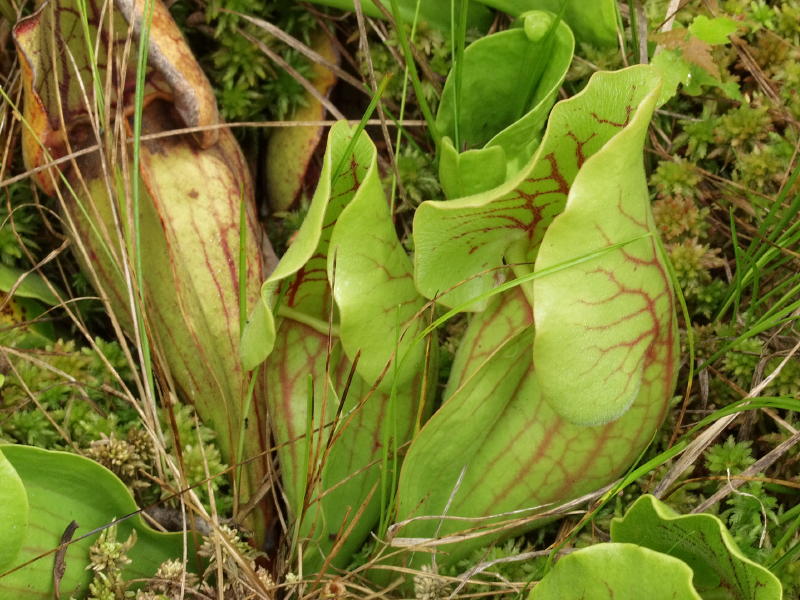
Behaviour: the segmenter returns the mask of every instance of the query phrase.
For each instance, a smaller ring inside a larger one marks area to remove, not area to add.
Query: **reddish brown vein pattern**
[[[626,377],[638,384],[633,404],[618,419],[603,425],[583,425],[568,421],[557,412],[559,397],[544,401],[541,384],[546,373],[554,381],[581,380],[581,374],[570,371],[571,356],[558,353],[557,343],[545,370],[545,357],[535,353],[532,308],[519,290],[508,292],[473,319],[455,359],[447,400],[414,441],[400,480],[399,519],[444,513],[490,519],[489,515],[563,501],[601,487],[623,471],[645,446],[663,417],[673,388],[677,360],[673,301],[667,276],[653,239],[644,238],[604,262],[586,263],[576,270],[561,273],[563,288],[551,288],[549,301],[566,312],[558,315],[560,344],[585,355],[580,336],[620,329],[620,335],[593,349],[605,356],[618,351],[621,358],[608,371],[626,369]],[[492,227],[523,230],[528,235],[539,214],[527,206],[529,218],[508,214],[500,226],[496,214],[487,210],[508,202],[521,209],[533,186],[549,181],[537,191],[557,197],[559,175],[568,186],[574,184],[575,174],[618,131],[633,123],[635,109],[645,97],[652,111],[653,87],[651,80],[644,90],[630,84],[628,103],[606,112],[574,100],[552,115],[564,128],[551,159],[546,148],[527,180],[512,193],[485,205],[462,203],[449,213],[443,205],[436,207],[453,222],[473,211]],[[641,172],[617,173],[620,192],[632,192],[615,207],[609,190],[597,178],[600,172],[613,174],[614,161],[641,152],[633,137],[643,133],[646,122],[643,116],[627,138],[606,156],[603,163],[593,162],[593,179],[584,177],[581,189],[570,201],[570,208],[558,222],[560,229],[548,243],[559,249],[545,265],[597,248],[652,230]],[[477,524],[435,520],[413,522],[398,534],[413,537],[442,536]],[[441,560],[451,563],[497,535],[450,545]],[[622,311],[610,310],[607,318],[590,319],[586,312],[623,302]],[[634,351],[643,355],[635,376],[624,358]],[[540,288],[534,287],[534,298],[541,304]],[[598,295],[583,292],[596,287],[603,291]],[[602,384],[603,373],[590,373]],[[606,209],[606,193],[612,201]],[[449,220],[438,215],[440,224]],[[597,189],[588,183],[597,180]]]
[[[426,202],[419,208],[414,227],[418,281],[421,290],[428,296],[441,292],[485,270],[500,266],[504,249],[517,240],[526,239],[531,252],[538,247],[548,226],[563,209],[571,184],[581,166],[629,121],[639,94],[635,85],[628,90],[630,100],[625,106],[611,105],[603,115],[580,96],[559,105],[555,108],[536,161],[529,168],[523,180],[509,192],[500,194],[492,190],[474,198],[442,202]]]
[[[333,183],[330,199],[325,214],[319,243],[315,252],[294,276],[282,284],[282,288],[278,293],[283,294],[287,306],[324,321],[329,319],[332,302],[327,274],[328,248],[333,229],[340,214],[360,188],[367,167],[359,162],[355,154],[348,159],[347,167]]]

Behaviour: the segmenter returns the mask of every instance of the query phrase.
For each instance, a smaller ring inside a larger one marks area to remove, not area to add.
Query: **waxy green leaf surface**
[[[675,353],[673,296],[669,276],[654,238],[645,236],[601,258],[533,281],[535,335],[534,356],[544,399],[565,419],[582,425],[608,423],[623,414],[653,377],[666,377],[667,387],[675,373],[660,368]],[[649,93],[634,104],[630,99],[618,107],[619,120],[604,119],[619,130],[596,155],[586,157],[570,189],[565,209],[547,228],[536,259],[535,270],[550,268],[569,259],[614,244],[655,232],[642,160],[642,147],[658,92],[657,80],[651,76],[637,84]],[[629,94],[634,95],[637,85],[630,81]]]
[[[52,306],[59,304],[58,298],[51,290],[41,275],[0,264],[0,338],[0,344],[23,348],[44,347],[55,340],[55,330],[52,322],[47,316],[43,316],[47,309],[46,304]],[[13,290],[13,297],[7,299],[6,295]]]
[[[516,270],[524,274],[533,271],[534,281],[493,297],[483,311],[474,315],[456,354],[444,402],[413,441],[400,475],[398,499],[398,521],[422,515],[484,517],[468,525],[448,519],[415,521],[396,532],[399,536],[417,538],[441,537],[469,527],[497,522],[499,513],[529,509],[526,515],[600,488],[621,474],[647,445],[662,420],[674,387],[677,359],[674,308],[670,285],[654,241],[642,160],[644,137],[659,89],[659,79],[648,66],[595,75],[583,93],[554,107],[542,145],[526,171],[494,191],[470,198],[421,205],[414,223],[420,288],[435,291],[434,279],[452,281],[451,273],[463,264],[462,276],[479,272],[469,256],[486,256],[484,265],[498,266],[516,256],[531,261]],[[445,545],[441,561],[450,563],[499,535]],[[491,286],[495,282],[489,276],[470,287],[471,294]],[[561,263],[596,254],[585,262],[558,270]],[[609,356],[597,352],[593,345],[608,344]],[[417,564],[430,558],[419,553],[414,559]],[[575,393],[576,385],[582,385],[586,394]],[[470,298],[462,291],[456,299]],[[544,268],[550,273],[535,277]]]
[[[14,288],[14,296],[18,297],[38,300],[52,306],[56,305],[60,302],[57,297],[48,286],[42,276],[34,272],[28,272],[2,264],[0,267],[0,292],[9,292]]]
[[[335,551],[333,565],[344,566],[376,521],[380,505],[381,458],[392,450],[384,445],[391,440],[400,445],[410,436],[417,412],[417,398],[421,391],[424,345],[415,339],[424,322],[417,315],[425,302],[414,287],[410,263],[396,235],[378,173],[376,150],[366,134],[360,133],[351,146],[355,131],[342,121],[331,128],[319,183],[303,225],[270,278],[264,284],[261,303],[248,324],[242,342],[243,354],[254,362],[266,355],[267,390],[285,490],[293,518],[303,515],[298,534],[304,543],[306,568],[319,569],[325,557]],[[349,374],[355,362],[355,373],[348,387]]]
[[[237,498],[245,503],[268,471],[267,429],[261,385],[258,381],[249,415],[245,415],[247,380],[238,355],[240,331],[240,242],[245,241],[244,305],[254,306],[268,266],[262,253],[272,252],[258,227],[248,166],[230,130],[211,127],[196,135],[172,135],[141,142],[139,172],[133,174],[130,150],[120,153],[124,144],[102,142],[101,152],[91,153],[38,174],[35,181],[48,193],[60,192],[67,231],[83,270],[131,339],[146,330],[157,370],[214,430],[225,462],[240,463],[237,449],[242,435],[246,457],[262,456],[248,464]],[[143,2],[121,0],[109,14],[110,6],[74,0],[52,0],[15,26],[14,34],[22,65],[26,119],[32,127],[23,129],[24,157],[29,169],[96,142],[95,127],[130,135],[135,85],[136,43],[126,52],[129,27],[141,25]],[[219,125],[214,93],[164,4],[154,1],[141,122],[144,136],[186,127]],[[134,233],[131,181],[139,181],[139,240]],[[262,503],[254,518],[260,535],[271,515],[268,504]],[[116,114],[123,115],[121,124],[98,122]],[[140,262],[140,290],[131,271]],[[140,310],[132,311],[133,298],[142,297]],[[135,326],[134,311],[146,322],[139,328]],[[102,91],[106,80],[115,82],[110,93]]]
[[[561,558],[553,570],[536,585],[529,596],[529,600],[640,600],[644,598],[651,600],[698,600],[702,598],[692,584],[692,571],[686,564],[671,556],[632,544],[604,543],[581,549]]]
[[[634,544],[673,556],[688,565],[694,573],[694,585],[704,598],[712,598],[716,600],[779,600],[782,596],[781,584],[777,577],[764,567],[747,558],[738,547],[732,536],[718,517],[710,514],[680,515],[653,496],[645,495],[637,499],[622,518],[615,518],[611,525],[612,541]]]
[[[549,225],[564,208],[570,188],[582,164],[627,124],[635,109],[656,83],[657,77],[645,66],[614,73],[597,73],[585,90],[569,100],[558,103],[551,113],[543,140],[536,153],[523,169],[496,188],[470,197],[438,202],[424,202],[417,210],[414,221],[415,276],[419,290],[428,297],[443,294],[436,299],[447,306],[457,306],[494,287],[498,278],[505,278],[504,259],[515,266],[515,273],[524,274],[532,271],[531,263]],[[471,310],[481,310],[486,303],[471,305]]]
[[[416,290],[411,273],[411,264],[396,236],[378,174],[376,149],[366,134],[359,135],[350,156],[344,154],[353,134],[348,125],[342,122],[331,128],[319,183],[306,217],[295,238],[262,289],[262,301],[245,329],[242,346],[244,364],[250,369],[270,354],[275,339],[274,306],[280,311],[288,309],[294,317],[315,321],[324,331],[332,313],[331,286],[336,313],[333,317],[344,348],[351,361],[359,354],[357,372],[370,384],[377,382],[383,388],[409,380],[418,368],[425,348],[413,339],[422,327],[421,320],[414,318],[425,303]],[[398,356],[396,381],[378,380],[393,356]]]
[[[413,23],[419,6],[417,22],[423,22],[435,28],[449,32],[451,28],[451,15],[449,2],[425,0],[397,0],[399,15],[403,22],[409,24]],[[492,21],[492,14],[480,2],[470,1],[468,11],[467,26],[484,32],[488,29]],[[311,0],[315,3],[348,11],[355,11],[355,0]],[[382,19],[386,18],[383,12],[378,9],[372,0],[361,0],[361,8],[364,14],[371,17]],[[383,6],[391,12],[392,6],[389,0],[382,0]]]
[[[25,539],[29,522],[29,507],[24,482],[0,449],[0,510],[3,514],[0,523],[0,533],[4,542],[0,545],[0,573],[5,572],[8,568],[13,567]]]
[[[456,104],[456,76],[453,70],[446,82],[437,114],[436,125],[444,137],[440,153],[439,175],[445,194],[451,198],[474,194],[496,187],[527,164],[540,142],[542,128],[572,59],[574,40],[570,29],[550,13],[537,12],[526,17],[535,32],[529,33],[529,28],[518,27],[482,38],[465,49],[460,99]],[[459,148],[454,147],[458,129]]]
[[[478,0],[486,5],[516,16],[532,10],[547,10],[557,14],[561,12],[563,6],[563,17],[575,34],[577,40],[582,43],[587,43],[602,47],[615,47],[618,43],[618,12],[616,0]]]
[[[605,425],[589,427],[567,422],[543,398],[534,366],[532,308],[519,288],[494,299],[486,310],[474,316],[458,349],[442,407],[433,415],[413,441],[401,471],[398,496],[398,520],[424,515],[443,515],[449,502],[448,516],[487,517],[473,523],[446,520],[417,521],[396,532],[401,537],[440,537],[503,519],[490,517],[507,511],[530,510],[518,516],[526,516],[601,487],[621,474],[637,457],[663,419],[672,389],[662,381],[643,387],[637,400],[619,420]],[[441,547],[448,553],[437,560],[450,564],[498,536],[489,535]],[[416,555],[415,561],[431,560],[426,554]]]
[[[0,503],[0,534],[3,540],[3,548],[0,552],[0,600],[50,599],[54,597],[54,578],[55,552],[38,559],[39,555],[55,550],[62,542],[62,535],[73,520],[79,525],[71,537],[76,540],[68,546],[63,557],[65,568],[60,584],[61,597],[80,596],[86,592],[92,575],[86,568],[89,563],[89,548],[99,533],[80,540],[78,538],[138,510],[129,491],[115,475],[95,462],[71,453],[48,451],[33,447],[0,445],[0,494],[6,502]],[[125,541],[134,529],[138,540],[128,554],[132,561],[125,569],[126,578],[153,577],[160,563],[168,559],[179,559],[183,556],[184,540],[182,534],[164,534],[151,529],[138,515],[119,523],[118,540]],[[28,561],[33,561],[21,569],[5,574]]]

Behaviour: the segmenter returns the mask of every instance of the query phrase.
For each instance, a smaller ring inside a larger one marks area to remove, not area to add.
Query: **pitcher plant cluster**
[[[626,471],[653,439],[673,394],[679,361],[673,288],[651,213],[642,155],[650,118],[663,100],[661,70],[645,65],[595,74],[581,93],[556,103],[577,39],[605,39],[617,24],[612,2],[592,23],[569,12],[516,11],[514,1],[485,3],[518,16],[511,29],[480,38],[458,56],[432,121],[443,200],[423,202],[413,216],[413,257],[401,245],[383,187],[376,146],[362,127],[341,120],[329,129],[318,182],[303,222],[283,255],[277,258],[259,222],[248,164],[217,109],[213,91],[161,1],[121,0],[111,7],[95,1],[51,0],[13,28],[24,80],[24,159],[41,191],[56,198],[76,260],[144,364],[142,419],[154,436],[163,436],[156,406],[178,400],[192,405],[205,425],[214,429],[234,492],[233,516],[262,548],[277,533],[306,574],[345,568],[370,536],[436,543],[438,565],[452,564],[482,545],[536,525],[539,513],[602,488]],[[66,505],[80,507],[78,535],[131,511],[131,498],[88,460],[4,446],[0,472],[14,501],[0,503],[20,525],[0,553],[0,572],[59,545],[65,524],[46,515],[53,468],[75,480],[66,497],[92,479],[98,483],[89,496],[70,497]],[[137,535],[136,572],[181,554],[180,541],[135,520],[120,524],[120,540]],[[463,311],[470,314],[441,398],[437,398],[437,326]],[[60,585],[72,593],[88,586],[89,538],[70,544]],[[53,578],[36,575],[50,557],[0,579],[0,595],[18,587],[52,595]],[[395,551],[383,563],[420,568],[432,562],[430,551]],[[380,582],[387,571],[369,575]]]

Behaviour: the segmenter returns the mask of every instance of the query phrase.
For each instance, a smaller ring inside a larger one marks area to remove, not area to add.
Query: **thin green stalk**
[[[311,462],[313,444],[314,418],[314,405],[315,401],[313,377],[309,374],[307,386],[305,442],[305,450],[302,454],[302,462],[299,466],[296,495],[297,503],[294,508],[295,514],[295,523],[291,541],[291,556],[296,555],[296,551],[299,540],[300,530],[304,514],[306,498],[309,487],[309,469]]]
[[[331,179],[332,183],[336,181],[341,173],[346,163],[353,152],[359,137],[376,108],[382,96],[391,77],[391,74],[387,74],[381,81],[360,121],[352,135],[344,152],[332,172]]]
[[[669,255],[660,237],[656,236],[654,238],[661,258],[666,267],[677,299],[684,319],[689,357],[688,363],[689,369],[683,403],[679,417],[679,425],[685,414],[685,408],[687,405],[691,394],[692,384],[694,379],[696,358],[695,347],[695,336],[690,313],[674,267],[669,257]],[[669,443],[673,443],[676,436],[673,434]]]
[[[635,0],[628,0],[628,4],[631,35],[631,46],[635,49],[640,48],[639,35],[638,12]]]
[[[237,445],[237,452],[234,458],[236,466],[236,472],[235,476],[236,488],[234,498],[239,498],[238,490],[241,490],[241,479],[245,462],[243,459],[245,437],[249,415],[252,405],[255,385],[258,379],[258,375],[259,367],[250,373],[250,378],[244,404],[240,426],[239,437]]]
[[[797,297],[794,292],[800,284],[800,274],[795,274],[777,283],[775,287],[765,294],[760,295],[756,303],[761,303],[765,297],[770,300],[768,307],[764,314],[760,316],[756,323],[773,318],[777,315],[785,312],[787,306],[791,306]],[[789,291],[784,293],[778,300],[773,300],[771,295],[780,293],[789,286]]]
[[[143,320],[144,299],[143,294],[144,284],[141,245],[141,190],[140,181],[141,141],[144,95],[150,31],[154,9],[154,0],[145,0],[137,56],[136,82],[134,100],[133,141],[133,153],[131,186],[133,218],[133,237],[132,244],[135,262],[134,267],[134,277],[136,281],[137,292],[134,296],[133,310],[136,315],[138,334],[140,340],[145,381],[150,397],[154,399],[154,379],[151,358],[151,352]]]
[[[800,557],[800,542],[797,542],[779,559],[769,566],[770,570],[776,573],[780,572],[787,566],[794,563],[797,557]]]
[[[239,258],[238,269],[239,322],[241,335],[244,329],[248,314],[247,299],[247,218],[246,201],[244,195],[243,189],[240,189]]]
[[[401,149],[401,142],[405,132],[401,124],[405,114],[405,110],[408,98],[409,70],[407,64],[404,71],[399,117],[396,122],[397,128],[397,132],[395,142],[395,157],[399,156]],[[394,215],[396,203],[397,180],[395,171],[392,174],[390,200],[390,214]],[[411,27],[410,36],[412,43],[415,37],[421,4],[421,0],[416,0],[415,11]],[[391,115],[386,111],[385,112],[391,119]],[[414,138],[409,136],[412,142]]]
[[[453,70],[455,87],[453,101],[454,143],[455,148],[461,151],[460,122],[460,112],[463,83],[463,59],[466,40],[466,33],[468,0],[460,0],[459,10],[456,11],[456,0],[451,0],[451,55],[453,59]]]
[[[105,105],[103,83],[99,71],[97,58],[94,49],[94,44],[90,34],[90,28],[88,20],[87,0],[78,0],[77,4],[79,13],[82,31],[92,75],[92,82],[94,93],[94,111],[97,116],[101,131],[106,129],[106,123],[104,122],[105,110],[101,110]]]
[[[780,524],[782,525],[792,518],[794,520],[785,528],[781,537],[776,543],[769,556],[768,562],[776,562],[776,557],[793,538],[800,528],[800,504],[799,504],[790,509],[779,518]]]
[[[743,259],[739,245],[733,207],[729,207],[729,220],[731,232],[731,238],[734,254],[734,259],[737,266],[735,272],[735,276],[733,284],[734,294],[734,301],[733,314],[736,315],[739,313],[739,304],[742,292],[742,277],[743,269],[740,268]],[[752,296],[757,298],[757,295]]]
[[[800,161],[795,166],[779,193],[774,203],[771,204],[768,214],[764,221],[759,228],[759,234],[769,241],[774,241],[776,236],[785,229],[791,219],[797,214],[800,209],[800,195],[796,196],[790,206],[780,215],[778,212],[781,208],[786,200],[789,192],[794,186],[800,176]],[[758,238],[754,238],[753,243],[760,244],[761,242]]]
[[[404,29],[400,11],[396,0],[390,0],[392,11],[395,21],[397,33],[415,92],[420,109],[428,126],[429,132],[438,148],[441,142],[441,134],[436,127],[433,115],[425,96],[407,36]]]
[[[760,295],[756,298],[751,299],[750,306],[750,311],[756,313],[762,305],[767,307],[765,314],[769,314],[774,311],[775,307],[780,307],[782,300],[776,301],[775,298],[782,294],[786,295],[785,289],[794,287],[795,290],[800,283],[800,274],[796,275],[788,276],[777,283],[773,284],[770,290]],[[789,294],[793,293],[790,290]]]
[[[800,195],[796,195],[790,204],[786,205],[788,194],[800,176],[800,162],[797,163],[771,207],[747,249],[741,254],[738,249],[738,244],[734,245],[736,253],[736,279],[726,299],[716,316],[716,320],[721,320],[729,309],[737,307],[743,289],[747,286],[752,286],[753,298],[759,297],[758,282],[784,264],[788,259],[782,250],[797,248],[800,243],[800,221],[795,220],[800,207]]]
[[[380,493],[381,491],[379,524],[378,533],[379,537],[383,538],[389,526],[396,497],[398,461],[399,457],[397,422],[397,385],[399,365],[400,361],[394,360],[392,366],[392,384],[388,404],[388,416],[382,425],[382,448]],[[395,347],[394,355],[398,357],[398,350],[400,342],[401,326],[398,310],[395,331]]]
[[[238,263],[238,288],[240,337],[244,329],[247,316],[247,208],[243,187],[240,186],[239,250]],[[243,468],[244,441],[253,398],[255,385],[258,378],[259,367],[251,372],[242,412],[236,454],[234,458],[237,465],[235,480],[235,496],[238,500],[239,494],[237,490],[241,490],[241,480]]]
[[[800,299],[784,306],[777,307],[776,312],[758,320],[755,324],[752,325],[739,336],[725,344],[704,360],[704,364],[711,364],[727,352],[730,348],[739,343],[770,329],[800,320],[800,314],[794,314],[800,307]],[[785,297],[790,298],[787,294]]]

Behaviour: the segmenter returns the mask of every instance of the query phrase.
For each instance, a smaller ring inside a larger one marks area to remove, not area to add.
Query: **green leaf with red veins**
[[[251,314],[243,333],[241,347],[242,360],[246,368],[252,369],[265,360],[273,350],[276,335],[273,311],[277,302],[310,318],[327,322],[330,314],[330,303],[327,278],[327,251],[333,226],[342,208],[355,192],[351,169],[344,171],[332,182],[336,159],[330,151],[334,139],[332,127],[318,184],[305,218],[293,241],[270,276],[262,286],[261,300]],[[363,139],[354,148],[354,158],[370,151]],[[355,177],[362,178],[365,168],[362,164]]]
[[[595,74],[583,92],[553,108],[542,143],[529,163],[517,174],[498,187],[483,193],[450,201],[424,202],[417,210],[414,221],[415,277],[419,290],[428,297],[443,294],[438,300],[448,306],[457,306],[494,287],[504,275],[504,263],[512,263],[517,275],[529,273],[544,234],[553,220],[564,208],[571,185],[583,163],[618,133],[656,83],[656,77],[647,66],[639,66],[617,72]],[[471,310],[482,310],[486,303],[474,303]]]
[[[610,121],[620,131],[598,152],[586,159],[572,185],[564,212],[555,218],[545,234],[535,263],[535,271],[550,268],[570,259],[626,240],[639,239],[601,257],[533,281],[535,336],[534,357],[543,397],[561,417],[578,424],[602,424],[615,420],[629,408],[643,387],[656,378],[672,379],[675,373],[665,366],[673,350],[674,305],[670,280],[655,238],[646,234],[655,231],[643,165],[642,148],[659,90],[658,78],[648,70],[638,70],[643,76],[638,86],[649,93],[634,104],[626,99],[620,106],[619,97],[599,98],[604,104],[613,101],[621,118]]]
[[[569,28],[553,14],[536,10],[525,17],[525,27],[517,27],[482,38],[469,45],[464,51],[460,103],[456,110],[456,71],[451,71],[445,84],[435,124],[444,138],[440,149],[439,177],[446,196],[450,198],[474,194],[496,187],[527,164],[541,141],[541,133],[560,86],[572,61],[574,46],[574,38]],[[459,148],[454,146],[457,136]]]
[[[596,490],[619,476],[646,447],[663,418],[675,384],[677,353],[672,291],[653,236],[642,159],[644,137],[659,89],[659,79],[650,67],[640,66],[615,73],[596,74],[582,94],[555,106],[541,149],[524,181],[511,181],[497,199],[476,197],[445,203],[427,203],[429,223],[419,216],[414,225],[438,223],[445,232],[452,212],[463,234],[474,233],[466,219],[470,211],[489,228],[499,213],[503,236],[520,224],[534,224],[531,237],[520,237],[515,247],[497,237],[495,250],[506,244],[500,256],[536,257],[534,275],[548,269],[551,273],[491,298],[486,309],[474,316],[457,352],[443,404],[414,439],[402,469],[398,489],[398,521],[425,515],[444,515],[476,518],[469,522],[445,519],[413,520],[395,534],[413,538],[441,537],[503,521],[499,514],[520,510],[527,515]],[[450,564],[505,533],[496,532],[445,544],[439,562]],[[541,218],[533,201],[524,213],[519,187],[546,184],[544,193],[560,194],[547,209],[564,213]],[[420,263],[445,265],[432,248],[416,245]],[[455,236],[442,239],[441,253],[465,241]],[[572,267],[557,268],[581,256],[595,256]],[[431,558],[419,552],[411,561],[417,567]],[[515,214],[490,212],[492,206],[515,208]],[[593,350],[603,344],[609,346],[609,357]]]
[[[381,478],[381,458],[392,449],[382,446],[391,437],[399,447],[410,437],[417,414],[417,400],[422,385],[423,343],[415,341],[424,321],[416,316],[425,303],[414,286],[410,262],[398,240],[380,181],[375,147],[365,133],[360,133],[351,148],[354,130],[342,121],[331,128],[320,181],[307,216],[295,240],[263,288],[272,307],[262,302],[270,327],[277,325],[266,364],[267,392],[282,472],[283,485],[293,519],[302,519],[297,530],[303,544],[305,569],[320,569],[328,555],[333,566],[344,567],[374,525],[380,511],[380,494],[375,491]],[[348,377],[357,356],[356,371],[348,387]],[[309,381],[313,389],[313,403],[309,402]],[[251,337],[256,321],[250,320]],[[311,422],[312,436],[306,436]],[[312,403],[313,415],[307,413]]]
[[[370,384],[378,380],[390,360],[394,357],[391,374],[378,383],[381,389],[405,384],[418,372],[423,359],[424,345],[415,339],[425,324],[420,314],[425,301],[414,285],[411,262],[398,240],[378,174],[375,149],[370,143],[371,159],[359,189],[339,217],[332,234],[328,256],[328,276],[333,285],[333,294],[340,318],[340,335],[343,346],[351,361],[360,352],[357,368],[359,374]]]
[[[382,379],[378,384],[383,388],[408,381],[418,371],[424,350],[423,344],[413,341],[422,326],[422,320],[414,318],[424,303],[413,282],[410,263],[396,235],[378,173],[376,149],[365,132],[360,134],[349,157],[343,156],[354,132],[344,121],[331,128],[319,184],[307,216],[294,241],[263,287],[264,308],[278,300],[296,317],[312,319],[321,324],[327,323],[331,314],[329,285],[332,285],[341,342],[351,361],[360,353],[356,371],[370,384],[376,382],[394,355],[400,359],[393,377]],[[252,318],[245,333],[244,344],[247,365],[252,368],[260,356],[268,354],[274,341],[274,323],[256,331],[256,322]],[[257,316],[264,324],[272,318],[266,313]],[[258,345],[258,353],[252,352],[249,344]]]
[[[331,565],[343,569],[374,527],[380,511],[380,482],[384,427],[397,427],[392,433],[400,445],[410,437],[417,410],[416,398],[420,388],[418,379],[400,390],[392,405],[387,394],[370,388],[357,374],[346,388],[351,364],[334,339],[329,349],[327,336],[297,321],[281,318],[274,351],[265,364],[268,392],[283,486],[292,519],[302,518],[298,531],[304,550],[304,571],[317,572],[327,556],[331,556]],[[309,378],[314,386],[313,431],[310,443],[306,438]]]
[[[516,289],[493,298],[486,310],[474,316],[457,352],[442,407],[429,420],[412,443],[402,469],[398,487],[398,521],[425,515],[440,515],[478,517],[477,521],[417,520],[396,532],[399,537],[424,538],[441,537],[504,521],[490,516],[512,511],[524,511],[514,517],[526,516],[557,504],[596,490],[621,475],[647,444],[663,418],[674,384],[659,378],[641,388],[639,397],[625,414],[615,422],[600,426],[586,426],[570,423],[557,414],[542,398],[533,352],[533,310],[521,290]],[[504,534],[499,532],[440,546],[444,553],[437,558],[439,564],[452,564]],[[415,567],[431,559],[426,553],[415,554]]]

